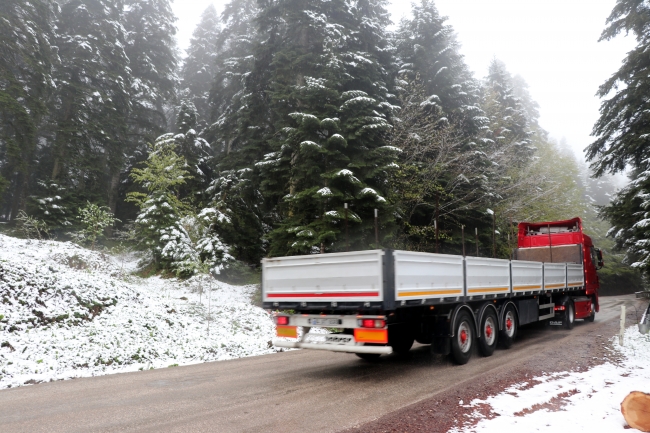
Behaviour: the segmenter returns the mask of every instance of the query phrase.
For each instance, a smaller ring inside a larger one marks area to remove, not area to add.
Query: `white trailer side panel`
[[[544,290],[551,290],[566,289],[566,263],[544,263]]]
[[[513,260],[511,263],[512,275],[512,287],[513,293],[520,293],[541,291],[543,287],[543,265],[541,262],[537,262]]]
[[[268,302],[307,302],[332,301],[342,302],[351,301],[372,302],[383,301],[383,269],[382,262],[384,254],[383,250],[371,250],[344,253],[309,255],[266,259],[262,260],[263,272],[263,301]]]
[[[499,259],[471,257],[465,257],[466,267],[466,296],[495,295],[510,293],[510,261]]]
[[[463,260],[462,256],[400,251],[394,250],[396,300],[427,299],[458,297],[463,296]]]
[[[584,280],[584,270],[582,264],[576,264],[568,263],[567,266],[567,285],[569,288],[582,287],[585,285]]]

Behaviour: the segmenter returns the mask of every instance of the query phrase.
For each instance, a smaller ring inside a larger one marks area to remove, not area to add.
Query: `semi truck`
[[[449,355],[456,364],[466,364],[476,349],[483,356],[491,356],[498,345],[507,349],[514,343],[519,327],[542,321],[571,330],[576,319],[592,321],[599,310],[597,270],[603,266],[602,254],[583,231],[582,219],[575,218],[561,221],[518,224],[517,243],[510,259],[505,259],[385,249],[271,258],[262,260],[262,291],[264,308],[273,312],[277,338],[273,343],[276,347],[349,352],[367,360],[394,353],[405,355],[415,342],[430,345],[435,353]],[[325,327],[329,333],[320,332]]]

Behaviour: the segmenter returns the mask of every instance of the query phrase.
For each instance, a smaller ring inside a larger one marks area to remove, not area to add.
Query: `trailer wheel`
[[[411,327],[407,325],[389,325],[388,336],[389,345],[393,348],[393,351],[396,355],[401,356],[407,355],[412,347],[415,339]]]
[[[570,300],[566,303],[565,316],[564,314],[563,324],[564,328],[569,330],[573,329],[575,318],[575,310],[573,302]]]
[[[466,364],[470,360],[474,338],[472,319],[467,311],[460,311],[457,316],[454,325],[454,336],[451,340],[451,352],[452,358],[457,364],[462,365]]]
[[[504,317],[502,329],[500,332],[500,337],[499,339],[504,349],[508,349],[512,346],[516,337],[518,325],[516,313],[514,308],[512,305],[508,305],[505,312]]]
[[[497,344],[498,324],[498,320],[496,315],[492,309],[488,309],[481,320],[479,331],[478,347],[481,354],[486,357],[491,356],[495,349]]]
[[[356,356],[366,361],[371,362],[377,361],[381,355],[380,354],[368,353],[355,353]]]
[[[590,322],[594,322],[595,317],[596,313],[596,308],[595,301],[592,297],[591,302],[591,315],[584,319],[585,321]]]

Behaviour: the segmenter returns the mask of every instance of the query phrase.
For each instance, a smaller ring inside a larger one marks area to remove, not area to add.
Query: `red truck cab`
[[[576,318],[583,318],[592,314],[592,309],[599,312],[598,298],[599,282],[597,270],[604,266],[601,251],[594,246],[591,238],[583,232],[582,219],[577,217],[568,220],[549,222],[537,222],[533,223],[521,222],[518,226],[518,248],[515,252],[515,259],[521,259],[528,260],[533,259],[545,262],[577,262],[582,261],[584,269],[584,291],[581,293],[582,297],[574,299],[576,310]],[[588,298],[590,302],[585,302],[584,297]]]

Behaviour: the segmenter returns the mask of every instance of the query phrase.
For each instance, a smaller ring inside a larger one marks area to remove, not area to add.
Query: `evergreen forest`
[[[601,87],[602,109],[587,155],[591,168],[576,159],[566,143],[554,141],[538,123],[539,111],[523,77],[510,74],[506,65],[496,58],[478,77],[467,67],[452,27],[438,11],[433,0],[416,0],[409,17],[393,24],[382,0],[231,0],[220,14],[211,5],[203,13],[186,52],[177,48],[171,0],[1,0],[0,5],[0,218],[5,228],[28,237],[70,239],[91,246],[124,244],[147,252],[150,268],[186,276],[209,270],[227,275],[255,267],[265,257],[379,248],[507,257],[516,244],[516,222],[557,220],[581,216],[588,231],[605,250],[609,268],[602,278],[640,288],[642,274],[626,265],[631,264],[650,275],[650,140],[645,93],[650,63],[644,54],[650,40],[650,13],[639,0],[619,0],[602,37],[608,39],[623,31],[636,35],[639,47],[629,54],[620,71]],[[618,192],[609,176],[632,167],[632,182]]]

